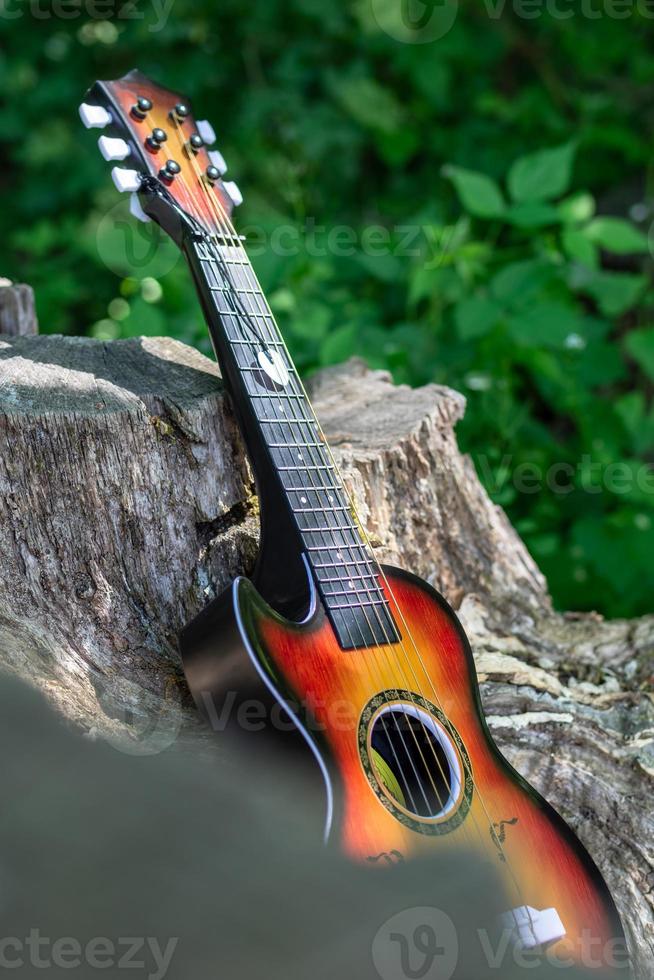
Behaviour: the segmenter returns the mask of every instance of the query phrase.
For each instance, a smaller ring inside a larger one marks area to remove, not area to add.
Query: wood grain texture
[[[13,284],[8,280],[0,280],[0,335],[14,336],[23,335],[34,335],[38,333],[38,323],[35,305],[34,293],[31,287],[25,284]]]
[[[130,752],[154,751],[173,742],[200,747],[205,736],[186,693],[174,641],[178,628],[237,573],[250,568],[256,547],[256,510],[248,468],[212,362],[177,343],[152,339],[109,343],[57,337],[3,338],[0,348],[0,544],[6,558],[0,567],[0,651],[7,666],[47,691],[50,698],[85,730],[118,741]],[[470,462],[458,450],[453,428],[466,407],[462,395],[436,386],[411,391],[356,363],[320,374],[313,382],[314,403],[381,556],[430,580],[457,607],[475,654],[491,729],[510,761],[551,801],[585,843],[613,891],[638,958],[639,978],[649,978],[654,957],[654,820],[651,803],[654,778],[654,708],[651,683],[654,642],[654,618],[608,623],[597,617],[554,614],[543,577],[502,512],[489,501]]]

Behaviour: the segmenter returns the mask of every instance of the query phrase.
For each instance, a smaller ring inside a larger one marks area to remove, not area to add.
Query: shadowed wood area
[[[113,740],[138,755],[175,744],[179,752],[206,745],[207,737],[189,700],[176,647],[177,630],[237,574],[250,570],[256,554],[258,522],[250,471],[213,362],[177,342],[156,338],[109,342],[58,336],[0,336],[0,653],[5,667],[39,688],[81,731]],[[490,502],[470,461],[458,451],[454,427],[466,409],[462,395],[437,385],[411,390],[356,362],[320,373],[310,384],[314,405],[355,496],[379,558],[411,569],[441,590],[459,612],[475,653],[489,725],[507,757],[561,812],[591,852],[613,892],[633,942],[641,978],[649,977],[654,953],[654,818],[651,804],[654,778],[654,708],[651,683],[654,648],[654,619],[606,622],[596,615],[558,614],[552,609],[543,577],[501,510]]]

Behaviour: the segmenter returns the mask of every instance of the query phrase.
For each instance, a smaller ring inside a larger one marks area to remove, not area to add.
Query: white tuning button
[[[103,128],[113,121],[110,113],[104,108],[100,106],[95,106],[84,103],[79,108],[79,113],[83,123],[86,128]]]
[[[221,176],[228,170],[227,165],[222,154],[217,150],[211,150],[208,154],[211,163],[219,172]]]
[[[130,200],[130,213],[141,222],[146,223],[151,221],[150,217],[145,213],[142,207],[138,196],[136,193],[132,193]]]
[[[201,120],[196,123],[197,131],[206,145],[212,145],[216,140],[216,134],[210,122],[206,120]]]
[[[232,201],[234,206],[238,207],[239,205],[243,203],[243,197],[236,183],[232,181],[223,182],[223,186],[226,192]]]
[[[130,153],[130,148],[127,142],[120,138],[113,138],[105,136],[101,136],[98,141],[98,145],[101,153],[105,160],[109,161],[116,160],[124,160]]]
[[[114,167],[112,170],[111,175],[116,188],[121,192],[134,192],[139,190],[141,185],[142,179],[138,171]]]

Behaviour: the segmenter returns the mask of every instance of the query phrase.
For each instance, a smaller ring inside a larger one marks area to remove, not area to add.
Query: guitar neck
[[[276,490],[297,533],[328,615],[344,649],[398,641],[399,635],[378,577],[378,568],[364,539],[310,403],[241,242],[221,243],[205,239],[188,242],[186,252],[200,294],[214,348],[236,409],[256,473],[257,460],[262,449],[275,476]]]

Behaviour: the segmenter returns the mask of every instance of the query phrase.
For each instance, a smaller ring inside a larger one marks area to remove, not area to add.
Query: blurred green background
[[[212,120],[231,171],[246,196],[237,223],[250,231],[253,262],[303,372],[357,354],[408,384],[445,383],[466,393],[469,408],[458,434],[495,501],[504,507],[548,577],[557,606],[629,616],[651,611],[654,481],[650,468],[654,446],[654,338],[650,243],[653,22],[642,8],[593,1],[538,7],[533,4],[404,0],[256,0],[251,4],[202,0],[1,0],[0,88],[4,101],[0,123],[3,244],[0,275],[33,284],[43,331],[111,337],[166,333],[208,351],[208,341],[187,275],[173,248],[130,220],[76,107],[95,78],[116,78],[135,66],[165,85],[192,96],[197,116]]]

